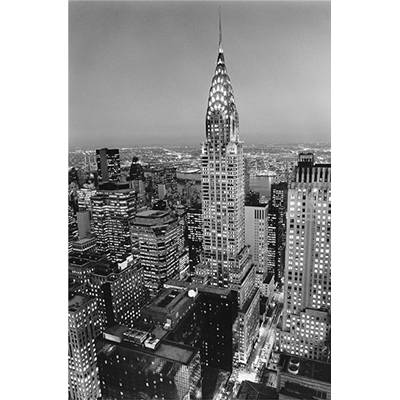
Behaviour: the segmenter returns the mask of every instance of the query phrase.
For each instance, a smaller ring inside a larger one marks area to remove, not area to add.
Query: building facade
[[[237,292],[238,305],[237,330],[237,346],[235,346],[235,360],[240,364],[246,364],[258,333],[259,309],[259,291],[255,283],[255,274],[256,268],[252,262],[249,246],[245,246],[245,179],[243,145],[239,138],[239,116],[236,108],[231,81],[227,72],[222,44],[221,18],[219,24],[219,48],[216,67],[209,92],[208,105],[206,115],[206,140],[203,144],[201,157],[202,173],[202,212],[203,234],[203,260],[206,270],[210,271],[210,283],[215,286],[231,288]]]
[[[253,262],[256,267],[256,282],[259,288],[260,287],[267,273],[267,256],[268,222],[268,204],[259,204],[255,205],[245,205],[245,244],[250,246],[250,250]]]
[[[167,211],[155,210],[148,210],[137,213],[133,222],[132,227],[133,234],[137,237],[139,250],[139,255],[140,261],[144,269],[144,279],[145,285],[151,296],[154,297],[162,287],[163,283],[179,275],[179,237],[181,230],[177,217],[171,214]]]
[[[287,353],[323,361],[328,360],[330,356],[330,343],[331,267],[331,164],[315,164],[312,153],[300,154],[294,180],[290,185],[288,196],[286,263],[285,267],[284,292],[284,303],[282,329],[280,333],[280,344],[281,350]]]
[[[107,255],[111,262],[123,262],[132,252],[132,244],[130,226],[136,210],[136,199],[134,190],[130,189],[119,189],[118,186],[113,189],[105,190],[106,189],[98,190],[96,194],[91,197],[92,209],[92,234],[97,238],[97,250]]]
[[[68,358],[69,364],[68,373],[69,397],[74,400],[97,400],[100,396],[100,388],[98,376],[97,356],[95,342],[96,337],[100,334],[100,321],[96,304],[96,300],[82,295],[72,295],[69,301],[68,324]]]
[[[106,182],[111,181],[115,182],[119,181],[121,173],[120,156],[119,149],[110,149],[105,148],[96,150],[96,159],[98,178],[98,182]]]
[[[166,332],[158,327],[144,330],[136,328],[131,329],[118,325],[104,332],[97,342],[99,363],[99,372],[102,396],[102,400],[145,400],[149,399],[172,400],[195,400],[201,398],[201,372],[200,355],[198,349],[164,340]]]
[[[275,273],[275,279],[278,283],[283,276],[285,261],[286,228],[286,221],[287,201],[288,187],[286,182],[281,182],[271,184],[271,198],[269,203],[268,216],[268,240],[267,259],[268,271]]]

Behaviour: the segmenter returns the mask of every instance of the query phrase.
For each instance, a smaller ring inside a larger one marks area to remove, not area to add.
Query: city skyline
[[[155,148],[132,154],[132,149],[121,149],[108,139],[107,144],[117,148],[102,148],[92,152],[70,152],[68,207],[69,393],[73,400],[150,399],[191,400],[243,400],[262,396],[265,400],[330,399],[330,295],[330,148],[320,146],[277,147],[266,152],[257,147],[245,154],[240,105],[241,89],[237,92],[225,43],[225,36],[219,7],[216,58],[202,118],[203,132],[196,140],[202,142],[200,150]],[[172,144],[175,136],[167,132],[179,119],[183,99],[194,100],[176,84],[170,97],[164,90],[175,110],[167,115],[155,108],[147,117],[146,124],[161,122]],[[263,100],[254,98],[244,113],[256,124],[254,112]],[[163,79],[169,72],[169,67],[157,62],[152,66]],[[163,92],[157,80],[150,77],[143,85]],[[135,110],[140,114],[149,92],[145,89]],[[106,24],[117,23],[111,17]],[[179,69],[183,81],[186,74]],[[263,91],[261,82],[256,90]]]
[[[204,132],[204,103],[208,97],[205,88],[210,85],[212,57],[218,46],[218,4],[193,2],[176,3],[166,2],[110,2],[98,3],[72,2],[70,6],[69,69],[69,149],[82,148],[125,147],[144,145],[179,144],[200,145]],[[235,94],[241,114],[242,139],[248,144],[282,144],[298,142],[330,142],[330,2],[248,2],[221,2],[223,29],[231,76],[235,84]],[[162,64],[163,74],[156,73]]]

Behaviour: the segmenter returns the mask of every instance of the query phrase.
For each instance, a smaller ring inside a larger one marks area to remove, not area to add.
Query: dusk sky
[[[272,2],[84,2],[72,1],[69,6],[69,148],[128,147],[138,145],[169,144],[199,144],[205,139],[205,117],[209,87],[216,64],[218,45],[218,4],[222,9],[223,46],[227,68],[232,82],[240,123],[240,138],[247,144],[275,144],[330,141],[330,2],[306,2],[284,1]]]

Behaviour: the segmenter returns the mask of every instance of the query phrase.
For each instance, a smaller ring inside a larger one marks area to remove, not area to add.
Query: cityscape
[[[231,80],[229,56],[224,49],[223,6],[216,11],[214,72],[203,88],[208,97],[204,107],[204,133],[198,139],[199,145],[185,144],[138,145],[118,148],[114,146],[69,149],[68,183],[68,394],[70,399],[179,400],[258,400],[331,399],[331,143],[320,142],[281,144],[249,143],[240,129],[239,118],[241,112],[234,94],[235,79]]]

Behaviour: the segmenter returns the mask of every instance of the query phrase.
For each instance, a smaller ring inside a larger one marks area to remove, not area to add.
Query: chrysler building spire
[[[219,7],[219,53],[223,53],[222,42],[222,30],[221,13],[221,7]]]

